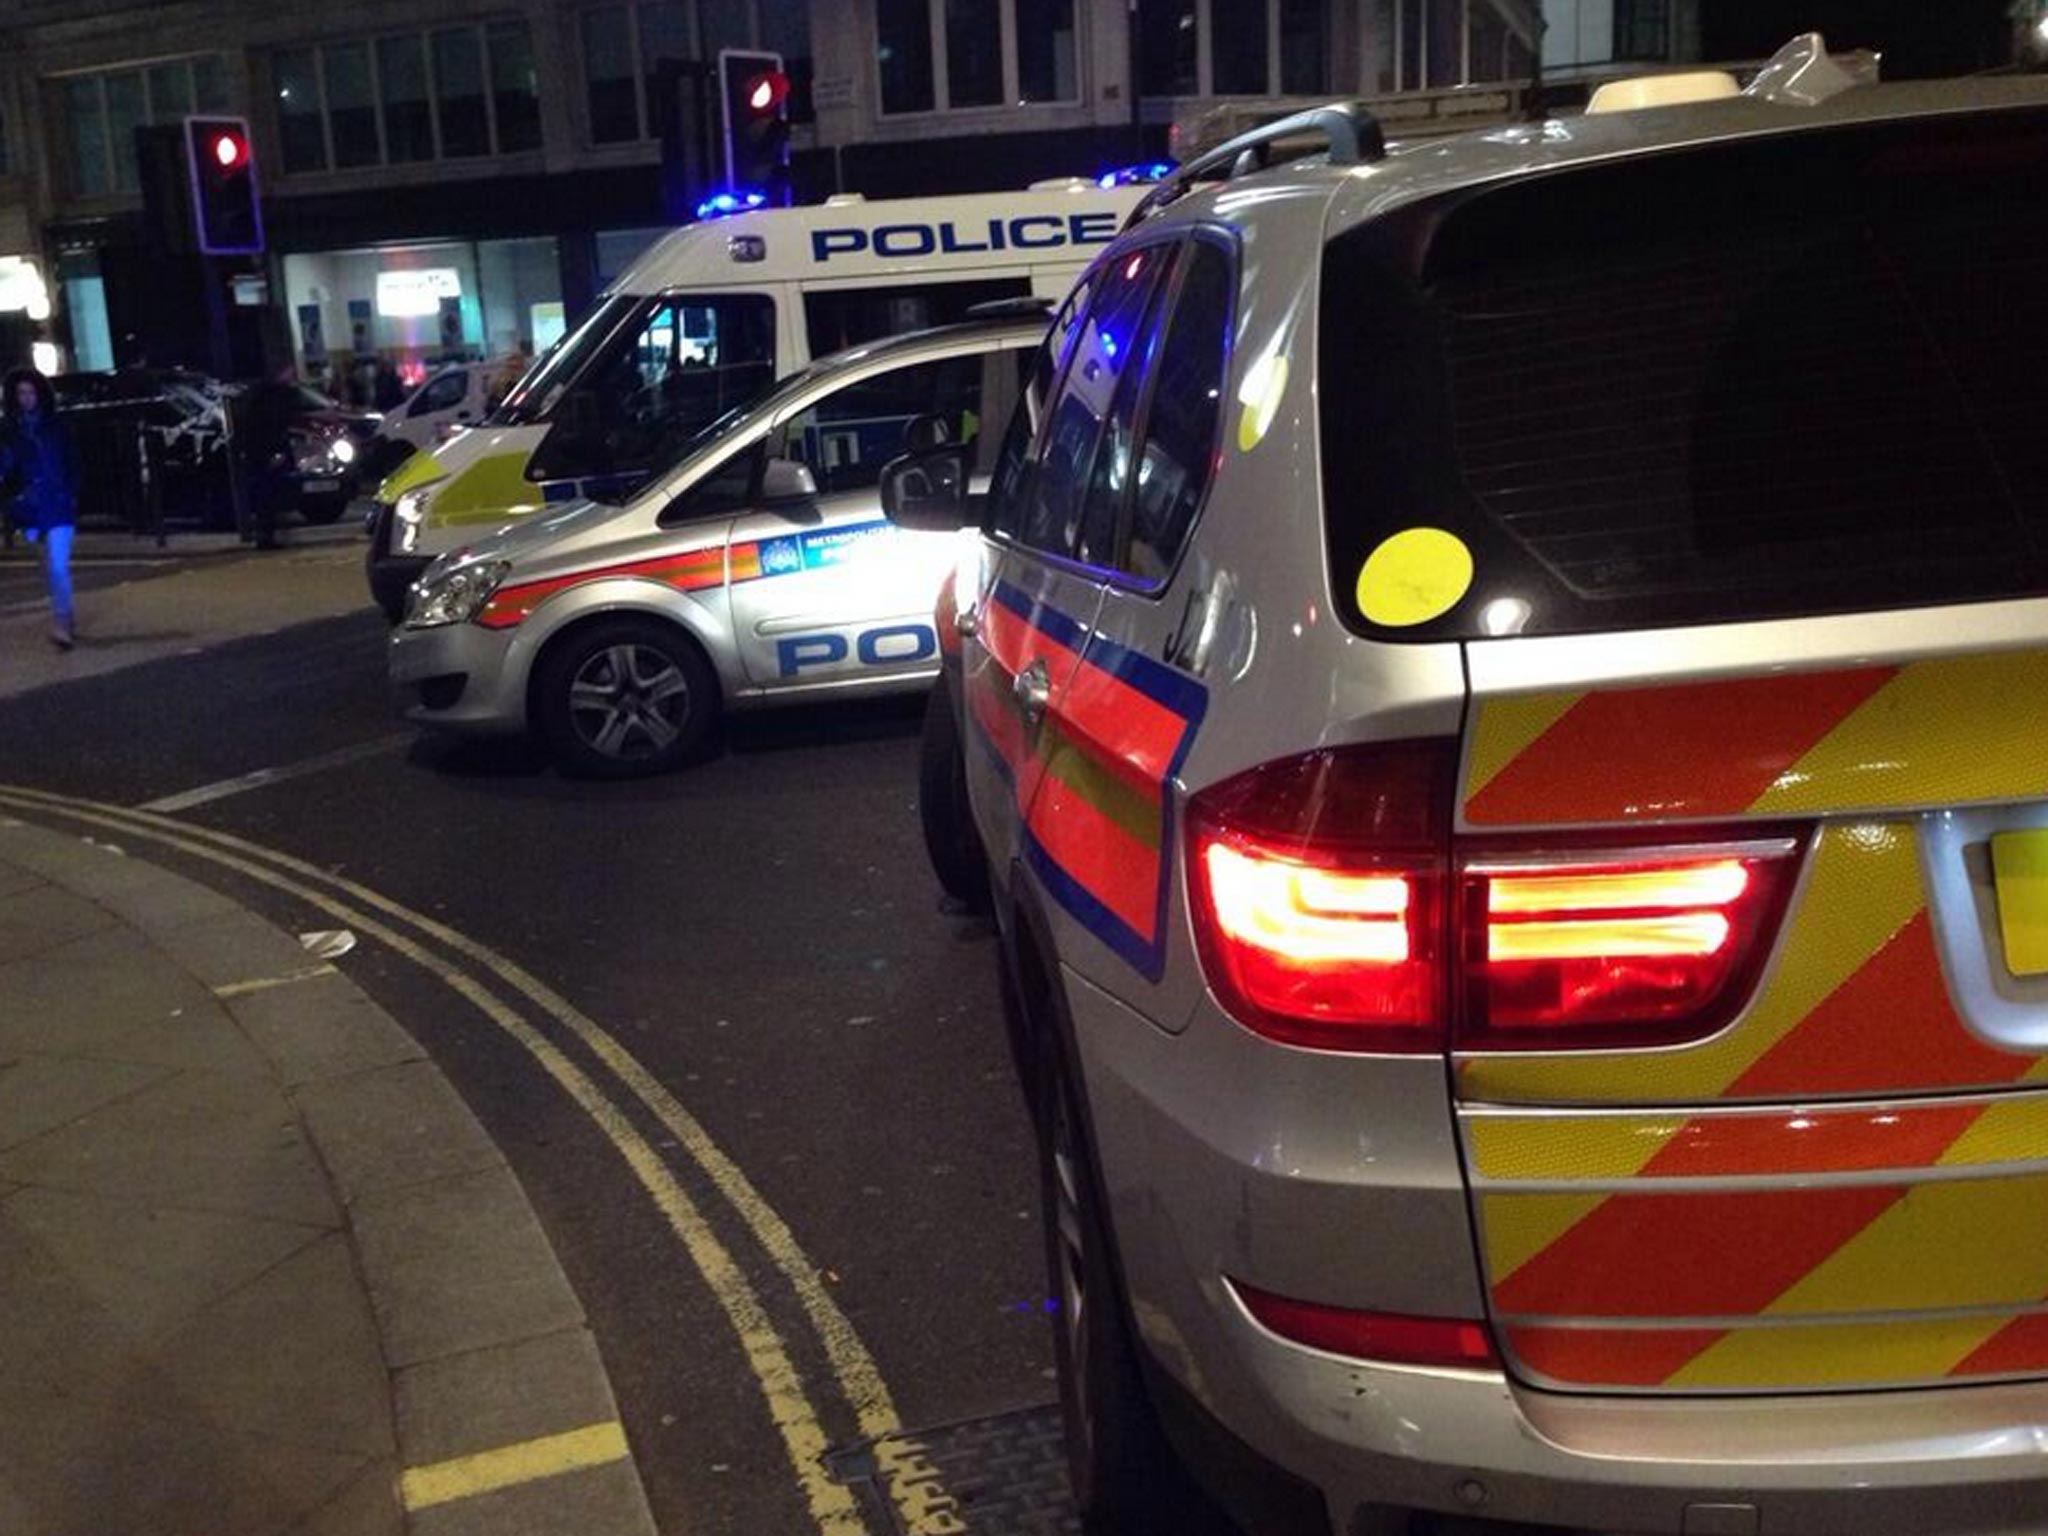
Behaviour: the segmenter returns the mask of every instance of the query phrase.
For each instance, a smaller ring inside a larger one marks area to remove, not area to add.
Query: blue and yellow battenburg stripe
[[[969,681],[969,710],[977,732],[1011,785],[1022,820],[1022,855],[1056,901],[1109,948],[1151,981],[1162,973],[1172,853],[1173,799],[1168,788],[1180,771],[1206,710],[1207,691],[1191,676],[1088,631],[1072,618],[1005,583],[997,583],[985,608],[980,638],[996,664]],[[1040,659],[1057,682],[1051,708],[1037,728],[1025,725],[1011,693],[1011,679]]]

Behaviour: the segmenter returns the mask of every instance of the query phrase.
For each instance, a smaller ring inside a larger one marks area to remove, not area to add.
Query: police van
[[[705,217],[660,239],[526,375],[482,425],[406,462],[380,488],[367,564],[372,594],[394,623],[402,614],[408,587],[433,559],[510,520],[559,503],[622,497],[700,430],[811,360],[875,338],[954,321],[985,302],[1061,298],[1092,254],[1111,240],[1144,191],[1129,174],[1036,183],[1026,191],[871,202],[853,193],[801,208],[701,209]]]

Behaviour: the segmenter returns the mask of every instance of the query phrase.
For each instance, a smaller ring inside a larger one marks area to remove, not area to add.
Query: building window
[[[1534,70],[1534,42],[1521,31],[1522,24],[1508,7],[1491,0],[1384,0],[1378,11],[1381,40],[1379,90],[1386,93],[1455,88],[1464,85],[1530,79]]]
[[[1138,70],[1142,94],[1149,96],[1325,94],[1329,88],[1329,0],[1137,0]]]
[[[279,51],[271,59],[272,86],[276,90],[284,172],[294,174],[511,153],[539,148],[539,105],[531,36],[525,21],[509,21]]]
[[[877,53],[882,113],[903,114],[1078,101],[1081,93],[1075,0],[938,0],[876,0]]]
[[[1670,56],[1670,0],[1615,0],[1614,17],[1614,59],[1629,61],[1658,61]]]
[[[634,0],[590,8],[580,16],[580,35],[589,139],[595,145],[631,143],[659,137],[657,84],[662,63],[670,61],[714,60],[720,50],[765,48],[779,54],[792,81],[791,116],[796,121],[808,121],[811,68],[808,13],[802,0]]]
[[[58,97],[68,129],[70,185],[73,195],[90,196],[135,192],[139,186],[134,137],[136,128],[152,124],[174,122],[196,111],[223,111],[228,107],[224,59],[217,54],[160,61],[148,66],[64,77],[58,84]],[[0,170],[4,170],[4,146],[0,146]]]
[[[69,77],[62,82],[61,98],[70,133],[72,191],[79,195],[100,195],[138,190],[134,129],[156,122],[178,120],[196,109],[219,110],[225,93],[220,58],[210,55],[205,72],[194,68],[201,60],[185,59],[166,61],[150,67]]]

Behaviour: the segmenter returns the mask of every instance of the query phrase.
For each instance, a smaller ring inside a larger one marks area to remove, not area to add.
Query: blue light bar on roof
[[[710,220],[767,206],[767,197],[763,192],[748,189],[737,189],[717,193],[698,204],[695,211],[698,220]]]
[[[1162,182],[1177,168],[1174,161],[1159,161],[1122,167],[1105,172],[1096,178],[1096,185],[1105,190],[1120,186]]]

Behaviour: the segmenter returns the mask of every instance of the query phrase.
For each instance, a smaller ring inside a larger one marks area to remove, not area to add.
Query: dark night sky
[[[1814,29],[1823,32],[1832,50],[1873,47],[1884,52],[1886,78],[1968,73],[2010,61],[2009,0],[1701,0],[1703,56],[1710,60],[1765,58],[1793,35]]]

